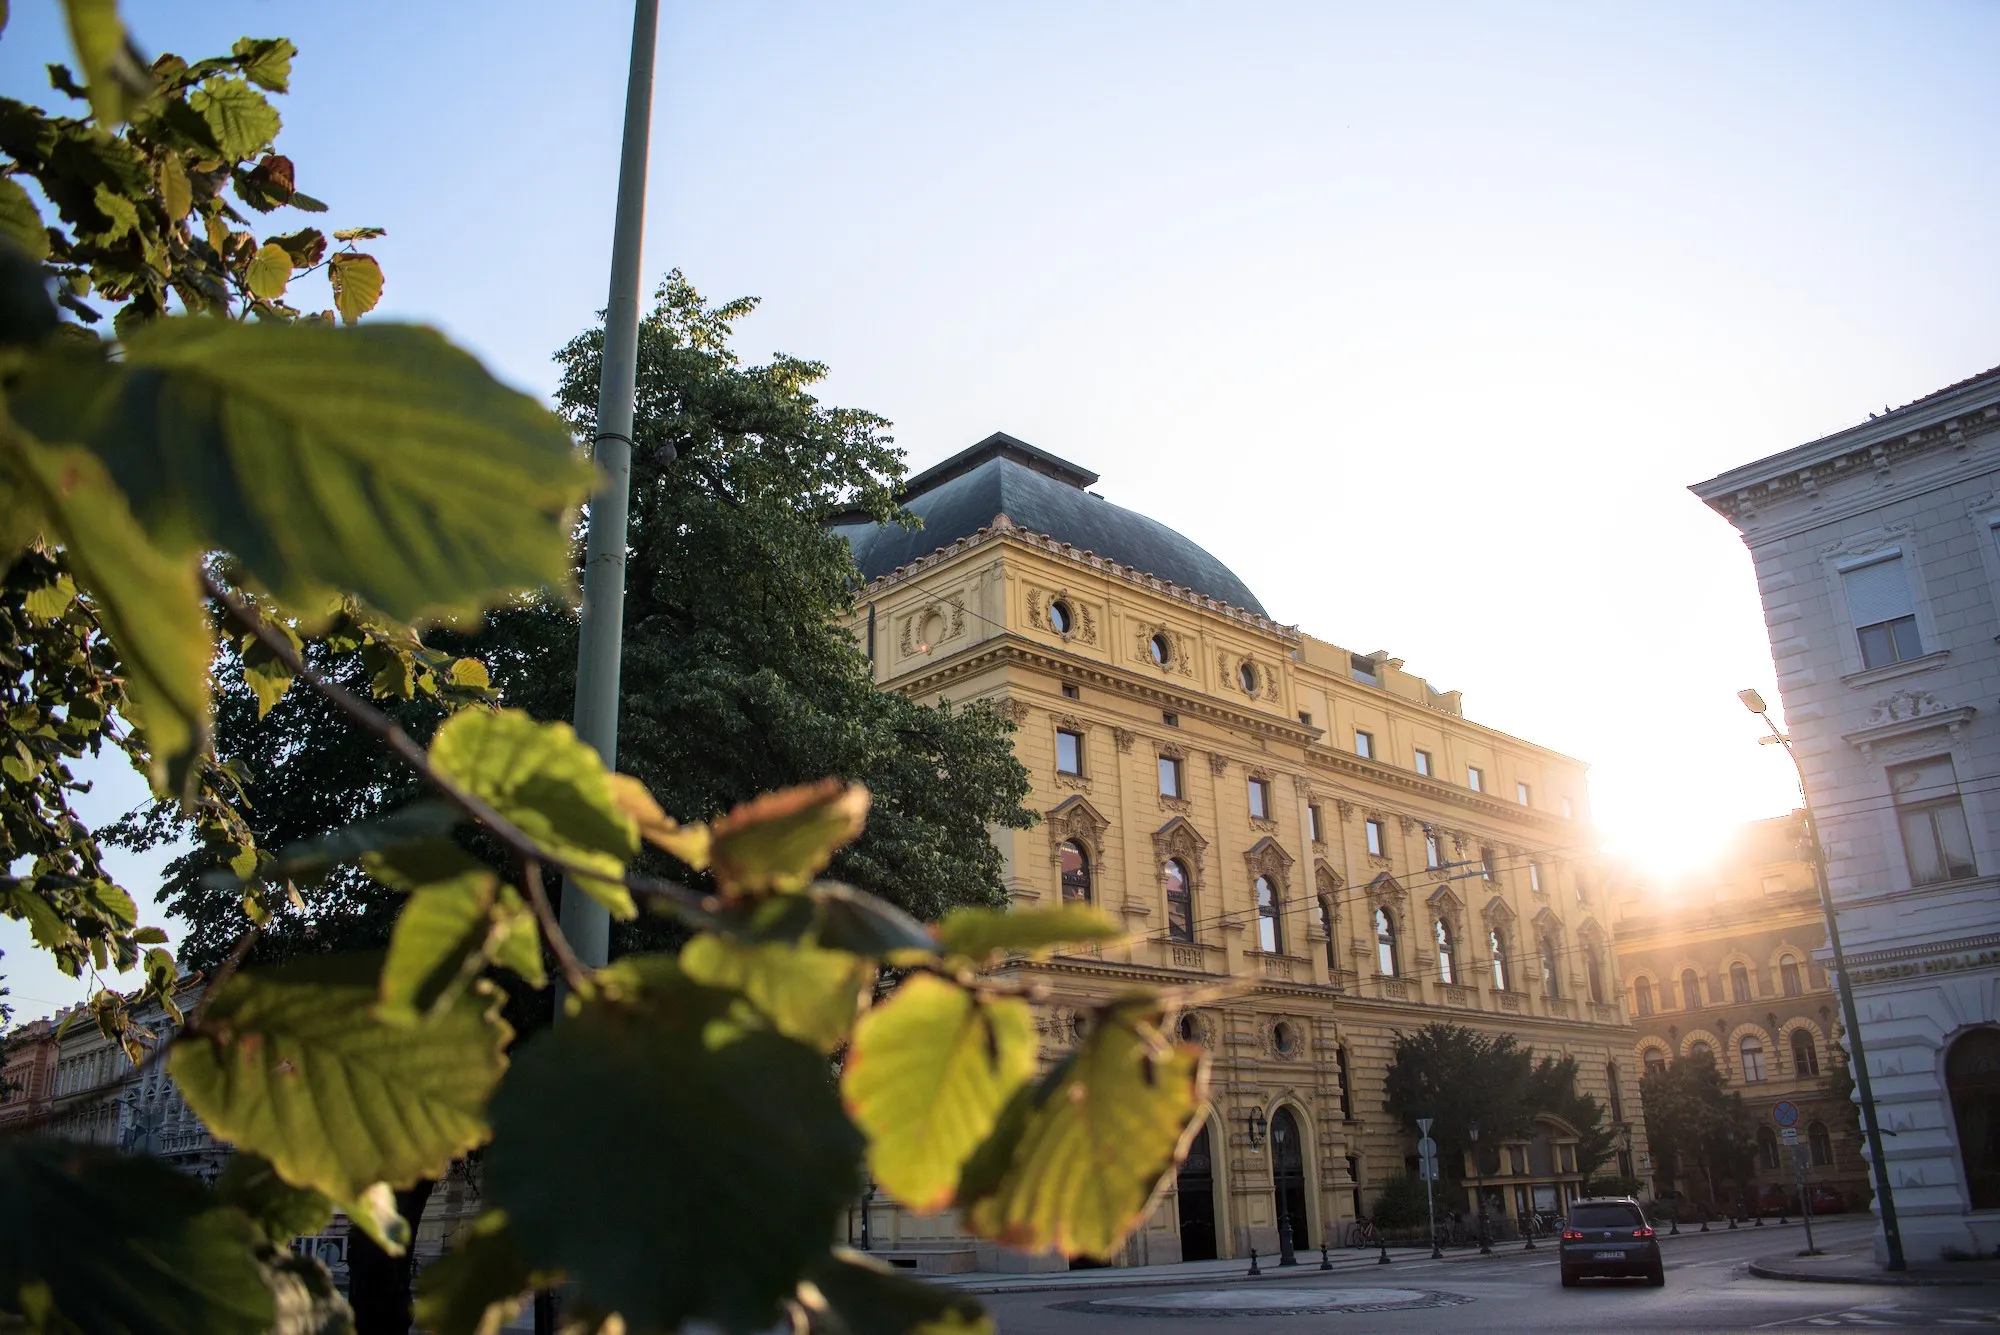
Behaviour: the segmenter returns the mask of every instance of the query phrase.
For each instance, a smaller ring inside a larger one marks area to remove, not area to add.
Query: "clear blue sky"
[[[1998,5],[1981,3],[1678,5],[667,4],[662,37],[645,267],[682,266],[711,297],[763,296],[744,346],[829,361],[831,399],[884,412],[917,467],[1001,428],[1101,472],[1103,494],[1182,529],[1231,564],[1279,619],[1362,652],[1386,648],[1443,689],[1463,689],[1471,717],[1593,761],[1595,809],[1611,844],[1666,863],[1718,839],[1731,822],[1785,809],[1789,778],[1732,696],[1773,677],[1749,563],[1732,531],[1683,488],[2000,362]],[[337,224],[385,225],[386,317],[436,322],[525,389],[551,388],[550,353],[603,304],[630,14],[617,4],[204,4],[127,4],[141,45],[196,58],[247,34],[291,36],[301,49],[280,142]],[[0,47],[0,90],[50,104],[40,65],[65,56],[53,0],[21,0]],[[0,938],[27,1014],[77,991],[33,966],[13,923]]]

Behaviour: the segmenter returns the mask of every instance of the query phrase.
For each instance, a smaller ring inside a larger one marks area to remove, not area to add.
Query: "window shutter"
[[[1913,615],[1913,608],[1900,555],[1843,572],[1846,594],[1854,625],[1857,629]]]

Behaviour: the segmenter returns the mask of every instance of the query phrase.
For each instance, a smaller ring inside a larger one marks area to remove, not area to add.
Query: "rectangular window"
[[[1428,751],[1419,749],[1414,752],[1415,771],[1420,775],[1429,776],[1433,774],[1432,757]]]
[[[1531,861],[1528,865],[1529,886],[1532,892],[1540,893],[1544,889],[1541,866],[1538,862]]]
[[[1253,778],[1248,781],[1248,801],[1250,814],[1254,819],[1272,820],[1271,811],[1270,786],[1267,780]]]
[[[1943,756],[1890,768],[1888,776],[1913,886],[1927,885],[1977,875],[1972,846],[1951,758]]]
[[[1848,605],[1857,636],[1864,669],[1877,668],[1919,657],[1923,653],[1902,557],[1897,553],[1884,559],[1841,572]]]
[[[1532,795],[1530,785],[1524,782],[1517,782],[1517,803],[1524,806],[1532,805],[1531,799]]]
[[[1373,739],[1372,734],[1357,729],[1354,735],[1354,750],[1356,755],[1363,758],[1373,758]]]
[[[1182,763],[1179,758],[1161,755],[1158,759],[1159,783],[1159,790],[1162,796],[1178,798],[1183,797],[1182,782]]]
[[[1057,769],[1060,774],[1082,775],[1082,736],[1078,733],[1066,730],[1059,730],[1056,735],[1057,741]]]
[[[1496,881],[1498,869],[1496,852],[1490,847],[1482,849],[1482,871],[1483,879],[1489,882]]]
[[[1163,725],[1169,727],[1179,727],[1180,723],[1178,713],[1163,711],[1162,716]]]
[[[1440,868],[1443,864],[1442,842],[1440,836],[1433,834],[1426,834],[1425,838],[1426,860],[1426,866],[1433,869]]]
[[[1065,699],[1076,700],[1080,699],[1080,688],[1073,684],[1063,684],[1060,691]]]
[[[1385,828],[1382,822],[1371,819],[1365,821],[1366,842],[1367,850],[1370,855],[1379,857],[1386,856]]]
[[[1319,843],[1323,842],[1323,834],[1321,822],[1321,811],[1319,806],[1311,803],[1307,808],[1309,833],[1310,842]]]
[[[1574,819],[1574,806],[1571,798],[1566,796],[1561,799],[1561,804],[1562,814],[1565,819]]]
[[[1350,676],[1357,682],[1372,686],[1380,686],[1375,660],[1354,653],[1350,658]]]
[[[1467,787],[1476,792],[1483,792],[1483,772],[1477,767],[1468,766],[1467,773]]]
[[[1313,726],[1313,715],[1308,711],[1299,711],[1298,716],[1301,724],[1307,726]]]
[[[1774,874],[1762,877],[1762,891],[1767,895],[1779,895],[1785,893],[1787,889],[1787,880],[1782,874]]]

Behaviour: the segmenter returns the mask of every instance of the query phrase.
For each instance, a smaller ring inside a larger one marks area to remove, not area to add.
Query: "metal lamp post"
[[[1900,1271],[1907,1269],[1893,1197],[1858,1012],[1846,966],[1824,851],[1803,770],[1789,736],[1776,726],[1759,691],[1747,689],[1737,693],[1745,708],[1762,719],[1771,734],[1760,742],[1781,746],[1793,765],[1797,777],[1815,877],[1847,1031],[1853,1070],[1888,1254],[1887,1270]]]
[[[1480,1132],[1476,1121],[1468,1126],[1468,1136],[1471,1142],[1475,1176],[1475,1211],[1479,1226],[1479,1250],[1481,1255],[1492,1255],[1488,1232],[1488,1224],[1483,1194],[1483,1169],[1480,1161],[1479,1148]]]

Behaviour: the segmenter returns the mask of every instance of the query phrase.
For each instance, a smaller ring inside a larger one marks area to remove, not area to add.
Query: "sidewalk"
[[[1913,1263],[1906,1272],[1888,1272],[1874,1261],[1872,1239],[1859,1245],[1826,1247],[1822,1256],[1804,1257],[1791,1252],[1762,1257],[1749,1262],[1748,1273],[1759,1278],[1815,1283],[1899,1286],[1946,1286],[1955,1287],[2000,1286],[2000,1258],[1958,1262]]]

